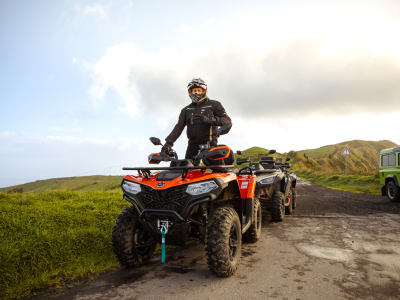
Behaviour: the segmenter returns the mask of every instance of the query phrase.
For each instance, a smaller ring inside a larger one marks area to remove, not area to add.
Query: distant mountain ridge
[[[291,157],[292,171],[311,171],[317,173],[342,174],[344,172],[345,164],[344,158],[342,153],[345,148],[350,149],[350,154],[347,159],[347,169],[349,174],[361,174],[366,175],[377,174],[379,167],[379,152],[383,149],[395,147],[398,145],[388,140],[376,141],[353,140],[336,144],[324,146],[319,148],[297,151],[291,151],[287,153],[277,153],[272,156],[279,157]],[[93,176],[58,178],[37,181],[5,188],[0,188],[0,192],[41,192],[47,190],[93,191],[96,190],[106,190],[119,189],[122,176],[98,176]],[[249,157],[255,160],[260,157],[268,155],[268,150],[261,147],[252,147],[243,151],[241,157]]]
[[[344,172],[345,166],[345,160],[343,154],[344,149],[349,148],[350,154],[347,158],[347,170],[349,174],[375,174],[379,168],[379,154],[382,149],[396,147],[397,145],[389,140],[375,141],[352,140],[340,143],[307,150],[293,151],[281,154],[279,153],[272,155],[276,157],[290,157],[293,171],[310,171],[335,174]],[[260,147],[253,147],[243,151],[242,157],[249,157],[256,160],[259,157],[268,155],[268,150]]]
[[[378,172],[379,166],[379,154],[381,150],[388,148],[396,147],[398,145],[388,140],[374,141],[352,140],[332,145],[324,146],[319,148],[299,151],[292,151],[287,154],[293,159],[294,168],[302,170],[305,169],[310,169],[317,170],[321,172],[332,173],[340,173],[344,172],[345,166],[345,161],[343,153],[346,148],[350,151],[350,155],[347,156],[347,170],[349,174],[374,174]]]

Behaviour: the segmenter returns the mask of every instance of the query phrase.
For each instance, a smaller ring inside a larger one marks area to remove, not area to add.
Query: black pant
[[[198,154],[199,150],[199,145],[201,144],[196,144],[188,143],[188,145],[185,156],[186,159],[190,159],[194,160],[195,156]]]
[[[207,144],[207,142],[196,144],[198,143],[190,143],[189,141],[185,156],[186,159],[190,159],[194,160],[199,151],[199,146],[202,145]],[[210,144],[211,148],[212,147],[217,145],[217,139],[213,139],[213,140]]]

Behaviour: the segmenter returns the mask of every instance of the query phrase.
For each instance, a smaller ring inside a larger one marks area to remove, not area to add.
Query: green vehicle
[[[400,202],[400,150],[400,146],[395,148],[385,149],[380,152],[380,167],[379,174],[380,182],[382,186],[382,195],[388,197],[390,201],[395,202]]]

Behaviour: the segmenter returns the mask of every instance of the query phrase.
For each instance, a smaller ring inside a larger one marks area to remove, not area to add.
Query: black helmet
[[[203,101],[207,98],[207,85],[204,80],[203,80],[200,78],[195,78],[188,84],[187,89],[188,87],[189,96],[191,99],[193,103],[199,103]],[[205,90],[205,93],[203,94],[192,94],[191,91],[194,88],[201,88]]]
[[[195,78],[190,82],[189,83],[187,87],[188,90],[192,90],[190,89],[197,87],[202,88],[206,90],[207,90],[207,85],[204,80],[203,80],[200,78]]]

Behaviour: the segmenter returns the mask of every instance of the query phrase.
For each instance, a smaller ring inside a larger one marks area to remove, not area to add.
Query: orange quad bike
[[[259,201],[254,196],[256,181],[256,175],[243,175],[232,171],[234,159],[232,149],[223,145],[212,147],[205,145],[200,147],[199,152],[194,160],[179,159],[174,151],[149,154],[148,161],[152,164],[158,164],[163,161],[171,162],[169,167],[148,167],[122,168],[126,170],[138,171],[136,175],[126,175],[122,182],[123,198],[131,204],[118,217],[112,233],[113,248],[118,259],[123,266],[134,267],[144,263],[152,256],[157,243],[161,243],[162,248],[161,261],[165,263],[165,245],[184,245],[190,239],[194,238],[204,242],[209,270],[221,277],[228,277],[235,273],[240,261],[242,241],[255,242],[259,239],[261,232],[261,209]],[[163,146],[158,138],[150,138],[153,144]]]

